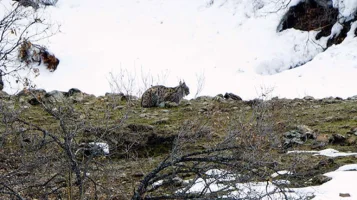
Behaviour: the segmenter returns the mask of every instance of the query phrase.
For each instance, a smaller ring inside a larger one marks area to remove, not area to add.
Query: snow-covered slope
[[[273,91],[269,95],[292,98],[310,95],[320,97],[332,96],[349,97],[357,94],[357,61],[357,39],[351,34],[341,45],[333,46],[323,53],[320,45],[324,45],[328,38],[322,38],[320,42],[313,39],[317,32],[306,32],[290,29],[277,33],[276,29],[287,8],[281,8],[282,4],[267,0],[215,0],[213,5],[209,6],[209,0],[108,0],[104,1],[90,0],[60,0],[56,7],[48,7],[47,12],[51,13],[51,21],[61,23],[61,32],[44,42],[55,55],[60,58],[61,62],[56,72],[52,74],[42,69],[41,74],[35,81],[38,87],[48,90],[66,90],[75,87],[89,93],[100,95],[110,91],[108,80],[109,72],[116,74],[126,70],[137,80],[136,90],[143,88],[142,77],[150,73],[154,79],[153,84],[159,83],[174,87],[181,80],[185,80],[191,91],[189,98],[194,96],[197,86],[197,76],[203,75],[205,79],[205,87],[200,95],[215,95],[219,93],[233,92],[245,99],[255,98],[263,92]],[[338,6],[342,3],[336,0],[333,5]],[[307,62],[298,68],[288,69]],[[354,0],[344,2],[353,5]],[[291,3],[296,4],[300,0],[296,0]],[[348,14],[348,9],[342,10]]]

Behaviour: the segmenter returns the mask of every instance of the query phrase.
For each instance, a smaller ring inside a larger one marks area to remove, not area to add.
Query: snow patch
[[[333,157],[341,157],[352,156],[356,156],[357,154],[357,153],[348,153],[340,152],[334,149],[324,149],[326,150],[316,151],[302,151],[298,150],[294,151],[288,151],[287,154],[296,153],[304,153],[313,154],[315,156],[322,155],[320,156]]]

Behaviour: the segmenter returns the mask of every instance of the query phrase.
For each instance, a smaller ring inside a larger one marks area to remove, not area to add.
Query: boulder
[[[357,127],[352,127],[354,128],[351,128],[349,132],[346,133],[348,134],[357,136]]]
[[[88,143],[81,143],[78,147],[77,151],[75,153],[76,155],[80,155],[82,154],[85,156],[102,156],[109,155],[109,145],[105,142],[90,142]]]
[[[286,148],[292,147],[294,145],[299,145],[303,144],[309,139],[315,139],[316,137],[312,130],[307,126],[305,125],[298,125],[296,129],[289,131],[283,134],[284,138],[284,140],[283,147]]]
[[[15,96],[20,97],[27,97],[32,95],[33,96],[39,96],[43,97],[46,93],[46,90],[42,89],[26,89],[22,90]]]
[[[349,97],[348,96],[347,100],[357,100],[357,95],[353,95],[355,96]]]
[[[8,98],[11,96],[8,94],[4,91],[1,91],[0,89],[0,99],[7,98]]]
[[[64,93],[56,90],[54,90],[45,94],[45,98],[52,102],[63,102],[65,98],[65,95],[63,94]]]
[[[150,125],[134,124],[130,124],[126,127],[129,128],[131,131],[136,132],[144,132],[153,131],[154,127]]]
[[[330,143],[335,144],[341,144],[341,145],[345,144],[347,140],[346,141],[346,137],[340,134],[332,134],[332,135],[329,140]]]
[[[225,93],[224,98],[226,99],[230,99],[238,101],[242,101],[242,98],[237,95],[236,95],[232,93]]]
[[[35,106],[41,104],[40,100],[39,99],[34,97],[34,98],[29,99],[28,102],[29,104]]]
[[[313,177],[311,182],[315,185],[321,185],[331,180],[332,180],[332,178],[327,176],[322,175],[318,175],[314,177]]]
[[[76,88],[72,88],[67,92],[63,94],[67,97],[73,96],[75,94],[82,93],[81,90],[80,90]]]
[[[315,100],[315,98],[311,96],[305,96],[303,99],[307,101],[311,101]]]

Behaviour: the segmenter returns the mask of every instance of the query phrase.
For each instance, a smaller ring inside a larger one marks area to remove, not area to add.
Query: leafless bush
[[[142,68],[138,76],[138,74],[135,69],[129,71],[128,69],[120,68],[118,73],[113,72],[109,73],[108,81],[110,85],[111,91],[118,94],[122,93],[122,94],[133,97],[135,96],[139,97],[149,88],[154,85],[163,84],[166,82],[168,76],[168,72],[164,71],[160,74],[154,75],[149,72],[145,72]]]
[[[16,100],[0,99],[0,135],[1,141],[0,160],[2,161],[0,165],[0,171],[5,170],[0,176],[0,198],[7,198],[26,199],[30,197],[44,199],[52,198],[61,199],[65,198],[72,199],[98,198],[99,189],[102,193],[109,195],[113,193],[98,183],[102,181],[103,173],[108,167],[101,164],[100,159],[104,156],[111,156],[107,150],[108,146],[107,143],[103,143],[108,133],[119,129],[125,121],[126,115],[125,111],[117,123],[110,123],[112,110],[109,106],[101,115],[96,116],[96,120],[87,121],[88,110],[77,110],[70,101],[70,99],[64,99],[57,102],[53,101],[49,102],[45,100],[45,97],[34,90],[28,90],[27,94],[23,93],[18,98],[35,98],[39,103],[36,110],[41,114],[37,116],[39,121],[34,120],[23,113],[24,107],[20,105],[18,109],[13,106]],[[48,121],[47,125],[43,125],[43,121]]]
[[[19,4],[13,4],[8,7],[2,4],[0,6],[5,6],[1,9],[7,11],[0,16],[0,69],[2,72],[3,80],[9,82],[14,79],[19,82],[25,78],[23,71],[32,72],[38,72],[38,69],[33,66],[28,64],[27,62],[19,63],[19,58],[25,58],[30,52],[22,51],[20,47],[25,47],[32,43],[51,36],[58,31],[58,27],[42,17],[34,10],[25,8]]]
[[[198,97],[198,96],[202,91],[204,89],[205,83],[205,73],[203,72],[199,74],[196,74],[196,78],[197,82],[196,85],[197,83],[197,88],[194,98]]]
[[[18,2],[19,5],[26,7],[31,7],[36,10],[36,9],[40,8],[41,5],[46,6],[52,6],[57,5],[55,4],[59,1],[57,0],[12,0]]]
[[[287,192],[285,183],[273,180],[271,174],[281,169],[278,152],[281,147],[280,137],[274,131],[273,126],[274,120],[272,115],[269,111],[271,105],[267,102],[260,99],[252,101],[252,117],[248,119],[241,116],[232,116],[229,128],[226,132],[226,136],[215,141],[209,138],[210,134],[201,135],[200,131],[206,126],[197,121],[188,123],[183,125],[175,141],[170,154],[157,166],[144,177],[136,189],[132,198],[136,200],[145,199],[212,199],[226,197],[241,199],[262,199],[266,198],[279,199],[291,199]],[[260,184],[264,189],[260,191],[255,188],[255,184]],[[294,163],[289,169],[293,170],[298,164]],[[205,144],[204,148],[201,144]]]

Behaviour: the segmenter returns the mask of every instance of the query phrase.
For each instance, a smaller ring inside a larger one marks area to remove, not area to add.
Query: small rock
[[[154,122],[153,124],[157,125],[160,124],[167,124],[169,122],[169,118],[163,118],[161,119],[160,119]]]
[[[331,134],[333,135],[329,138],[329,142],[333,144],[345,144],[346,142],[346,137],[340,134]]]
[[[144,132],[151,131],[155,128],[154,127],[149,125],[135,124],[130,124],[126,127],[129,128],[131,131],[136,132]]]
[[[251,106],[248,106],[244,107],[244,111],[245,109],[247,111],[252,109],[252,107]]]
[[[314,142],[311,147],[311,149],[321,149],[325,147],[328,143],[329,142],[324,143],[326,142]]]
[[[186,111],[192,111],[194,109],[191,107],[187,107],[182,110]]]
[[[63,93],[64,92],[62,92],[55,90],[50,92],[49,92],[44,95],[44,97],[48,99],[52,102],[63,102],[65,97]]]
[[[9,95],[5,92],[0,90],[0,98],[7,98],[11,95]]]
[[[236,101],[242,101],[242,98],[237,95],[236,95],[232,93],[225,93],[224,98],[227,99],[232,99]]]
[[[330,97],[326,98],[319,100],[323,102],[323,103],[330,104],[337,103],[341,101],[341,99],[339,98]]]
[[[340,193],[339,196],[342,197],[350,197],[352,196],[348,193]]]
[[[329,138],[330,136],[326,134],[319,134],[318,136],[317,134],[316,140],[317,142],[321,142],[327,144],[329,142]]]
[[[68,97],[72,96],[77,93],[82,93],[81,90],[80,90],[76,88],[72,88],[66,93],[63,94]]]
[[[144,114],[140,114],[139,117],[143,118],[147,117],[147,114],[143,113]]]
[[[357,136],[357,127],[355,127],[351,128],[351,130],[346,134],[351,134]]]
[[[202,96],[198,97],[194,100],[201,101],[209,101],[213,99],[212,97],[208,96]]]
[[[138,178],[142,177],[145,175],[141,172],[137,172],[135,173],[131,176]]]
[[[311,101],[316,99],[315,98],[311,96],[305,96],[303,99],[307,101]]]
[[[349,100],[357,100],[357,95],[354,95],[354,96],[347,98]]]
[[[322,185],[322,184],[327,182],[331,180],[333,178],[322,175],[318,175],[312,178],[312,183],[315,185]]]
[[[200,108],[199,111],[201,113],[206,112],[208,109],[204,107],[205,108]]]
[[[165,113],[169,113],[169,110],[161,110],[161,112]]]
[[[182,99],[179,104],[182,106],[188,106],[192,104],[191,102],[185,99]]]
[[[36,98],[30,98],[32,99],[28,100],[28,103],[31,105],[35,106],[41,104],[39,100]]]
[[[349,137],[346,142],[348,145],[355,145],[357,142],[357,138],[355,137]]]
[[[125,106],[116,106],[116,108],[115,106],[113,110],[121,110],[125,108]]]
[[[321,108],[321,105],[313,105],[312,108],[316,109]]]
[[[46,90],[42,89],[25,89],[21,91],[15,96],[21,97],[22,96],[36,95],[34,96],[44,96],[46,94]]]
[[[224,98],[222,94],[218,94],[220,95],[216,95],[213,99],[214,101],[223,102],[224,100]]]
[[[164,108],[165,106],[165,102],[161,102],[158,106],[160,108]]]

